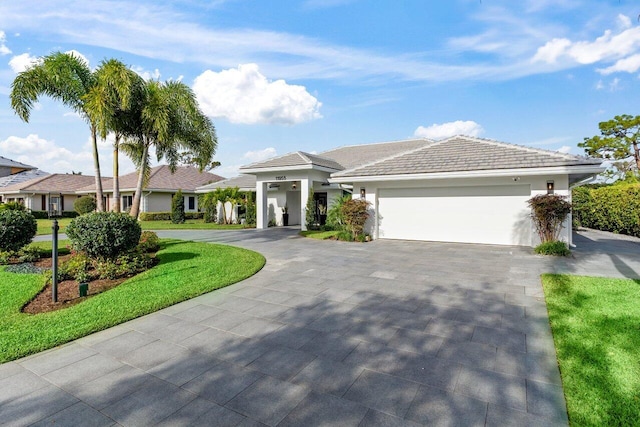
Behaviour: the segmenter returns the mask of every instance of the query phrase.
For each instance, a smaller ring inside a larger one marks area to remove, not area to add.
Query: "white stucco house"
[[[305,230],[304,219],[309,190],[313,188],[316,210],[329,205],[345,191],[371,202],[371,214],[366,231],[375,238],[530,246],[539,243],[531,221],[527,200],[538,194],[553,193],[571,197],[570,189],[604,170],[599,160],[468,136],[455,136],[439,141],[419,139],[342,147],[316,154],[296,152],[240,167],[240,173],[256,177],[257,228],[267,228],[270,219],[278,219],[283,205],[288,207],[290,225],[298,224]],[[561,240],[571,243],[571,221],[569,217],[561,234]]]

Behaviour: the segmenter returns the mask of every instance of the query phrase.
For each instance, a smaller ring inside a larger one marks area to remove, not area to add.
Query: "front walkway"
[[[299,238],[295,230],[273,230],[161,232],[162,236],[228,243],[259,251],[268,258],[265,268],[250,279],[76,341],[65,346],[0,366],[0,424],[115,425],[268,425],[413,426],[420,425],[562,425],[567,423],[563,394],[538,274],[550,267],[548,258],[533,256],[528,249],[489,246],[378,240],[364,245]]]

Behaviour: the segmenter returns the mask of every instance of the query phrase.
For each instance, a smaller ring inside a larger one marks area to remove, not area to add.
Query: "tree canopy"
[[[583,142],[578,144],[579,147],[584,148],[587,155],[612,161],[613,170],[608,171],[612,178],[627,179],[633,177],[637,177],[640,169],[640,116],[623,115],[619,115],[610,120],[598,123],[601,134],[588,138],[584,138]]]

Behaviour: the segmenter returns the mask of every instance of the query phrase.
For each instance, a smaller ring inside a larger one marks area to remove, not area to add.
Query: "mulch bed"
[[[49,284],[29,302],[22,308],[22,312],[30,314],[35,314],[54,311],[72,306],[101,293],[111,289],[119,285],[131,277],[124,277],[115,279],[97,279],[90,282],[87,297],[79,297],[78,281],[72,280],[67,280],[58,282],[58,302],[54,303],[52,297],[52,286]],[[44,269],[52,269],[52,258],[43,258],[33,264],[37,267]],[[71,255],[58,256],[58,265],[69,259]]]

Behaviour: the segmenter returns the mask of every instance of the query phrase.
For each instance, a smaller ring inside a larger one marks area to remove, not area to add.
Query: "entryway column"
[[[267,199],[268,183],[258,181],[256,185],[256,229],[264,229],[268,228],[268,216]]]
[[[310,189],[312,189],[313,181],[309,179],[301,179],[300,181],[301,185],[300,186],[301,192],[300,196],[301,196],[300,200],[301,220],[301,231],[307,231],[306,216],[306,209],[309,196]]]

